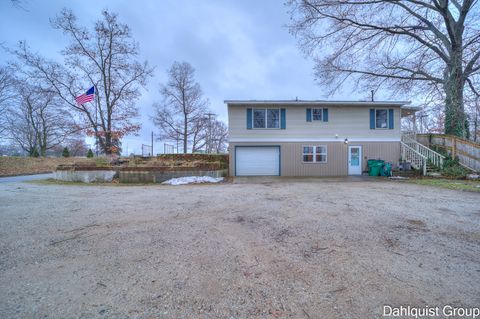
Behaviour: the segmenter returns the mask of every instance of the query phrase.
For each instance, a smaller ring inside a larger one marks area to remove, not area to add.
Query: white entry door
[[[348,149],[348,174],[351,175],[361,175],[362,173],[362,147],[360,146],[349,146]]]
[[[235,176],[263,176],[280,175],[280,146],[257,146],[259,147],[251,146],[252,147],[237,146],[235,149],[235,163],[236,167]]]

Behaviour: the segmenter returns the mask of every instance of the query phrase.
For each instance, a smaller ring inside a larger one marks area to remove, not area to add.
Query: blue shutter
[[[370,129],[375,129],[375,109],[370,109]]]
[[[323,110],[323,120],[324,122],[328,122],[328,110],[329,109],[325,108]]]
[[[307,122],[311,122],[312,120],[312,112],[311,108],[307,108],[306,111],[306,120]]]
[[[251,108],[247,108],[246,111],[247,115],[246,113],[246,121],[247,121],[246,125],[247,129],[252,129],[252,110]]]
[[[388,111],[389,125],[389,129],[394,129],[394,111],[393,109],[389,109]]]
[[[284,108],[280,109],[280,113],[281,113],[280,117],[281,125],[281,129],[286,129],[286,110],[287,109]]]

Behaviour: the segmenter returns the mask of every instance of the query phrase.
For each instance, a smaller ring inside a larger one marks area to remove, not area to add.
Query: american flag
[[[87,92],[75,98],[75,100],[78,105],[83,105],[84,103],[91,102],[94,98],[95,94],[95,90],[93,85]]]

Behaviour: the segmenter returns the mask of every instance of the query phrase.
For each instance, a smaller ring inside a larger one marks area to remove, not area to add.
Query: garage
[[[280,176],[280,146],[237,146],[235,149],[235,169],[236,167],[235,176]]]

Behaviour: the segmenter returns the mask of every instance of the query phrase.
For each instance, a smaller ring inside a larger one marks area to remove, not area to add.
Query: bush
[[[69,157],[70,155],[69,150],[66,146],[63,150],[62,155],[62,157]]]
[[[444,161],[442,170],[441,171],[442,175],[446,176],[446,177],[458,179],[465,178],[469,171],[460,165],[459,162],[458,158],[452,158],[451,156],[447,156]]]
[[[86,156],[88,158],[93,158],[94,156],[93,151],[90,149],[89,149]]]

